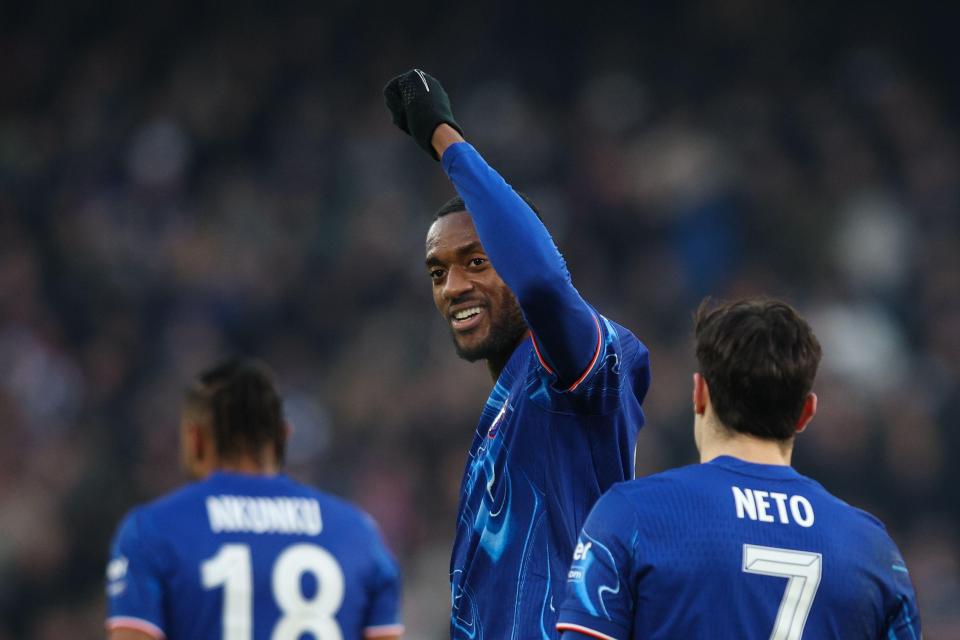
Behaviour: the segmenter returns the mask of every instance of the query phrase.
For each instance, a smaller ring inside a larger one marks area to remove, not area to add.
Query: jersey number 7
[[[316,545],[301,543],[286,548],[277,559],[272,570],[272,592],[282,614],[271,634],[271,640],[296,640],[306,632],[324,640],[342,640],[342,632],[334,616],[342,605],[344,594],[344,577],[340,565],[328,551]],[[251,640],[253,625],[253,593],[251,551],[247,544],[225,544],[216,554],[201,565],[202,585],[207,589],[224,588],[222,623],[222,640]],[[301,578],[304,573],[313,573],[321,587],[312,599],[305,598],[301,590]]]
[[[822,555],[817,553],[744,544],[742,570],[748,573],[787,578],[787,583],[769,640],[800,640],[810,610],[820,582],[822,567]]]

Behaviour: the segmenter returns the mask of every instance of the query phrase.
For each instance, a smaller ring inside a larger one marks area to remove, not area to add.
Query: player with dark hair
[[[387,551],[371,518],[349,503],[295,482],[279,473],[288,432],[279,395],[264,368],[256,362],[233,360],[202,373],[187,394],[181,422],[181,445],[185,469],[197,482],[129,513],[122,523],[114,541],[107,570],[109,606],[107,624],[110,640],[142,640],[146,638],[248,640],[296,640],[304,636],[328,639],[399,638],[403,630],[398,617],[400,582],[396,563]]]
[[[918,640],[921,634],[914,592],[900,553],[878,520],[830,495],[820,484],[797,473],[790,465],[795,436],[804,430],[816,412],[817,398],[812,389],[822,349],[809,326],[789,305],[775,300],[757,299],[717,305],[702,304],[695,317],[696,354],[700,369],[693,377],[694,435],[702,463],[617,485],[599,500],[584,525],[567,578],[567,594],[557,626],[565,640],[584,637],[606,639],[682,638],[795,640],[801,638]]]
[[[426,265],[436,306],[450,329],[457,353],[468,361],[485,360],[494,382],[477,427],[462,482],[455,541],[451,562],[451,637],[489,640],[552,637],[566,572],[580,526],[593,503],[614,483],[632,477],[636,435],[643,422],[641,405],[650,381],[647,349],[626,329],[597,313],[577,292],[551,236],[530,206],[464,140],[452,114],[446,93],[436,80],[418,69],[392,79],[384,91],[395,124],[413,137],[434,159],[439,159],[462,200],[454,199],[441,209],[426,235]]]

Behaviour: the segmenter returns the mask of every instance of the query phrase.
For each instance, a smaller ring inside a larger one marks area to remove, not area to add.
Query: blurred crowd
[[[926,636],[960,638],[960,437],[952,410],[960,404],[960,131],[946,56],[957,54],[937,16],[837,7],[741,0],[711,0],[654,7],[524,7],[516,3],[396,6],[338,1],[263,9],[198,2],[135,3],[109,12],[49,0],[0,8],[0,610],[0,638],[102,638],[104,566],[112,530],[125,510],[182,483],[176,440],[180,401],[191,376],[227,353],[263,357],[276,371],[294,429],[287,472],[358,502],[377,518],[406,575],[405,614],[409,638],[431,640],[447,635],[449,556],[459,482],[476,419],[491,384],[484,367],[459,361],[432,303],[421,252],[431,213],[453,193],[438,166],[391,125],[379,91],[389,76],[419,65],[443,80],[465,133],[496,168],[538,203],[582,294],[606,315],[631,328],[650,347],[654,377],[636,457],[639,476],[696,460],[690,415],[691,315],[701,298],[769,294],[794,302],[813,324],[826,351],[817,384],[821,411],[796,446],[795,465],[838,496],[883,518],[903,551],[918,593]]]

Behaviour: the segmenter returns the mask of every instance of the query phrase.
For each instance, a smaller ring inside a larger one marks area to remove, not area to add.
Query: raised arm
[[[433,157],[442,159],[444,169],[463,199],[472,218],[481,242],[495,269],[517,298],[533,335],[537,352],[545,368],[556,375],[557,388],[574,389],[593,369],[601,349],[602,333],[600,319],[572,285],[566,266],[549,233],[532,210],[474,148],[465,142],[452,115],[446,93],[434,78],[417,69],[393,79],[384,90],[397,126],[412,135]]]
[[[564,261],[546,228],[530,208],[492,167],[449,125],[440,124],[433,135],[434,148],[442,160],[443,167],[466,204],[484,248],[497,272],[516,296],[533,334],[536,347],[544,366],[556,373],[558,385],[565,388],[573,386],[588,373],[599,350],[601,337],[599,320],[573,286]]]

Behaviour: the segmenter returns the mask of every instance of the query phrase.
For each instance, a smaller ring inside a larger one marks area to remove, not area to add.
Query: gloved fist
[[[385,99],[395,125],[413,137],[435,160],[439,159],[431,143],[434,130],[441,124],[446,123],[462,134],[462,130],[453,117],[449,99],[444,89],[436,79],[419,69],[413,69],[390,80],[384,88]]]

